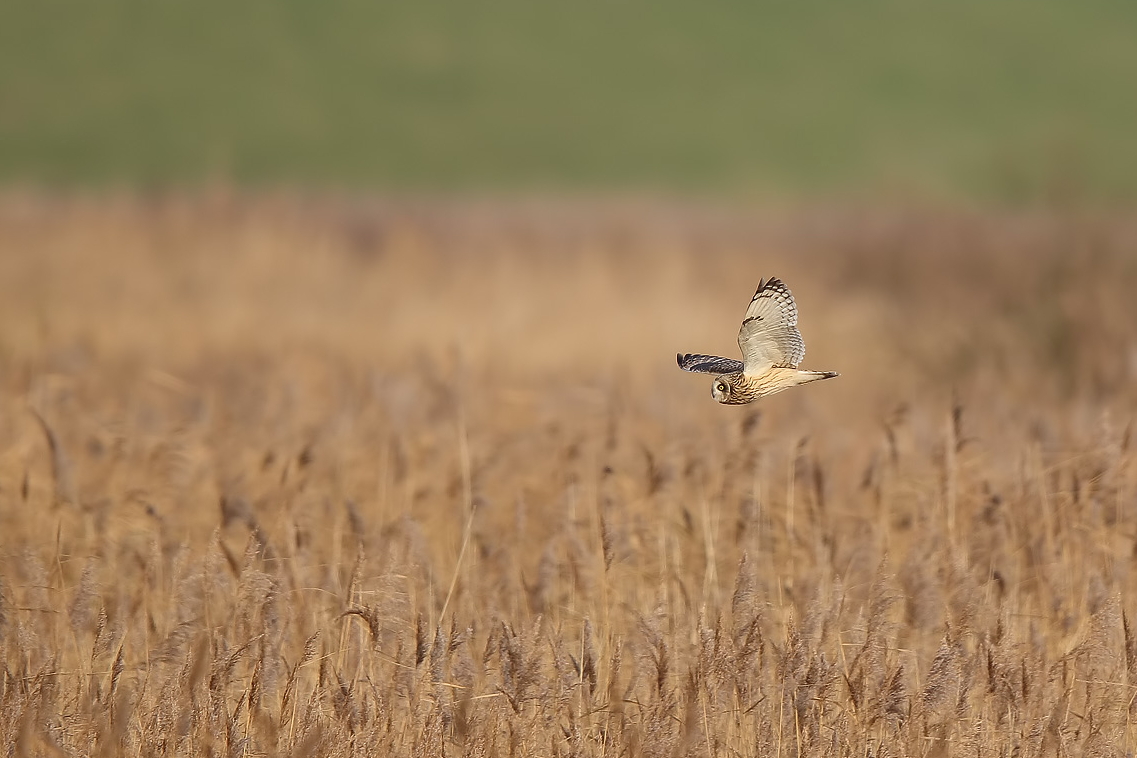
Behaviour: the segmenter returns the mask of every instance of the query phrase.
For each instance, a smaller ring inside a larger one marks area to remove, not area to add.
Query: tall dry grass
[[[760,756],[1125,755],[1137,748],[1137,602],[1131,574],[1137,554],[1137,482],[1132,421],[1137,398],[1137,226],[1131,218],[1058,212],[1016,216],[923,210],[789,209],[759,214],[647,204],[389,202],[221,195],[93,200],[8,195],[0,208],[0,742],[15,755],[399,755]],[[716,406],[709,379],[678,372],[675,351],[732,351],[740,313],[760,276],[783,276],[799,299],[810,367],[842,371],[842,377],[739,409]]]

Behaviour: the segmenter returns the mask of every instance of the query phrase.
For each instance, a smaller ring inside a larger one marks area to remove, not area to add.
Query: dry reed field
[[[999,215],[914,208],[788,208],[757,213],[646,202],[401,201],[213,192],[196,196],[67,198],[11,194],[0,199],[0,735],[6,755],[447,756],[1123,756],[1137,748],[1137,431],[1137,219],[1064,209]],[[711,377],[679,372],[675,352],[734,354],[738,325],[757,280],[776,274],[795,290],[810,365],[842,376],[742,407],[719,407],[710,397]]]

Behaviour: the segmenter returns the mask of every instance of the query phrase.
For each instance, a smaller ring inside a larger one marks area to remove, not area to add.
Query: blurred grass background
[[[1008,0],[724,3],[630,2],[534,3],[500,0],[473,5],[448,1],[406,3],[324,2],[109,2],[5,3],[0,31],[0,183],[57,186],[159,186],[232,182],[244,185],[289,184],[389,190],[648,191],[742,195],[926,196],[1005,202],[1077,199],[1122,203],[1137,195],[1137,98],[1137,6],[1127,3]]]

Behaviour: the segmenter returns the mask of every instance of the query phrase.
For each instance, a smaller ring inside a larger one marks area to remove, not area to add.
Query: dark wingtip
[[[823,372],[825,379],[832,378],[840,376],[839,372],[832,372],[826,371],[828,372]]]
[[[683,367],[683,362],[685,355],[681,353],[677,353],[676,358],[678,367]]]
[[[767,279],[761,279],[758,286],[755,291],[755,297],[760,293],[769,288],[779,285],[785,287],[784,283],[776,277],[771,277]]]

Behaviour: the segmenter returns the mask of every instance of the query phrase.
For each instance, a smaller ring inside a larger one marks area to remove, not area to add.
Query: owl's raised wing
[[[681,369],[692,372],[715,374],[737,373],[743,371],[745,365],[736,359],[698,354],[677,354],[677,363]]]
[[[785,284],[775,277],[760,283],[748,308],[738,336],[738,343],[743,355],[745,374],[758,376],[772,367],[797,367],[803,359],[805,352],[804,342],[797,328],[797,310],[792,294]]]

